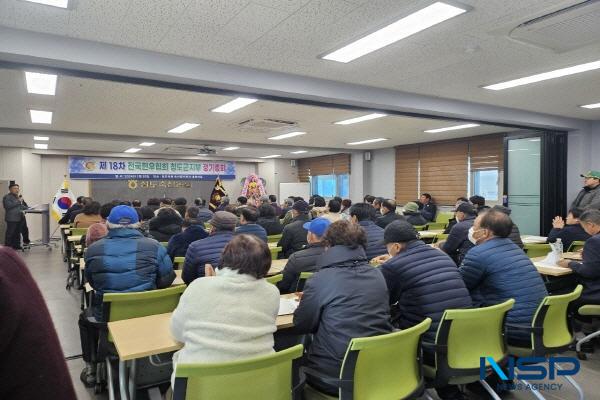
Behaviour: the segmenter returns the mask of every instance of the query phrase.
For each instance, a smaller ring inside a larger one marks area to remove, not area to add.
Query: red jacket
[[[12,249],[0,245],[0,378],[0,399],[15,399],[75,400],[76,397],[60,344],[46,305],[41,293],[24,263]]]

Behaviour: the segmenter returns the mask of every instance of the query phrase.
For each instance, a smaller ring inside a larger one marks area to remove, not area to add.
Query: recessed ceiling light
[[[230,113],[237,110],[242,108],[257,101],[257,99],[247,98],[243,97],[239,97],[229,102],[211,110],[212,112],[223,113]]]
[[[34,143],[34,148],[36,149],[47,150],[48,148],[48,144],[44,143]]]
[[[197,127],[201,124],[195,123],[184,123],[168,131],[168,133],[182,133]]]
[[[385,27],[339,49],[322,57],[324,59],[346,63],[405,38],[466,12],[466,10],[441,2],[436,2]]]
[[[306,132],[296,131],[295,132],[291,132],[284,134],[276,136],[270,137],[267,139],[272,140],[280,140],[297,136],[306,134]]]
[[[31,110],[30,109],[30,113],[31,121],[32,123],[51,124],[52,122],[52,117],[53,113],[51,111]]]
[[[143,142],[138,145],[144,147],[149,147],[154,145],[157,143],[151,142]]]
[[[294,151],[290,153],[292,154],[300,154],[307,153],[307,151],[305,150],[300,150],[298,151]]]
[[[477,124],[462,124],[464,125],[460,125],[442,128],[433,129],[429,130],[425,130],[424,132],[429,133],[438,133],[448,131],[458,130],[476,127],[480,125]]]
[[[28,93],[33,94],[51,95],[55,95],[57,79],[57,75],[51,74],[47,74],[31,72],[25,72],[26,84]]]
[[[582,105],[579,107],[590,109],[600,108],[600,103],[596,103],[594,104]]]
[[[68,6],[68,0],[24,0],[26,1],[34,3],[42,4],[61,8],[67,8]]]
[[[345,143],[348,145],[358,145],[383,141],[389,140],[386,138],[377,138],[375,139],[369,139],[361,141]]]
[[[49,137],[45,136],[34,136],[34,141],[49,141]]]
[[[594,70],[600,68],[600,60],[596,61],[555,70],[530,76],[486,86],[482,87],[485,89],[496,90],[501,90],[547,80]]]
[[[233,147],[228,147],[221,149],[225,151],[230,151],[239,149],[240,147],[232,146]]]
[[[386,116],[386,114],[378,113],[373,113],[371,114],[365,115],[363,116],[345,120],[336,122],[334,122],[334,124],[345,125],[347,125],[361,122],[374,119],[380,118]]]
[[[275,155],[271,155],[260,157],[258,158],[265,159],[274,158],[281,157],[281,155],[277,155],[277,154]]]
[[[128,153],[136,153],[142,150],[139,148],[130,148],[126,150],[123,152]]]

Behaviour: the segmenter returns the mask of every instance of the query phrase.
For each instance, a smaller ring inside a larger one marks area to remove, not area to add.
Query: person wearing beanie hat
[[[477,211],[474,206],[469,203],[460,203],[455,210],[455,217],[457,222],[450,232],[448,238],[444,242],[439,245],[439,248],[446,253],[456,262],[457,266],[460,266],[467,252],[474,246],[468,238],[469,229],[473,226],[474,221],[477,215]]]
[[[282,272],[284,278],[276,284],[282,294],[302,291],[304,283],[300,281],[300,276],[301,272],[315,272],[318,270],[317,261],[325,250],[325,245],[323,238],[332,221],[321,217],[312,220],[303,224],[303,228],[307,230],[307,246],[303,249],[292,254],[289,258]]]
[[[293,204],[291,212],[292,218],[291,222],[284,227],[281,238],[278,243],[278,244],[282,249],[283,258],[289,258],[293,253],[302,249],[307,245],[307,231],[303,226],[305,222],[309,221],[309,205],[303,200],[298,200]]]
[[[405,218],[411,225],[416,226],[420,226],[428,224],[425,219],[421,214],[418,207],[419,207],[417,203],[413,202],[409,202],[404,205],[404,209],[403,214]]]
[[[226,211],[216,211],[209,222],[210,226],[209,235],[203,239],[192,242],[189,246],[185,255],[185,260],[183,268],[182,277],[183,281],[188,285],[196,279],[204,276],[205,272],[205,265],[210,264],[216,267],[220,264],[221,254],[226,245],[233,239],[235,230],[238,220],[236,215]]]
[[[427,318],[431,318],[432,323],[429,329],[423,336],[424,341],[434,343],[439,323],[445,310],[468,308],[472,307],[472,301],[468,290],[454,262],[449,256],[419,240],[418,235],[413,226],[406,221],[399,220],[393,222],[386,227],[384,234],[384,241],[389,254],[386,261],[379,268],[385,279],[390,296],[389,300],[391,307],[392,323],[396,328],[405,329],[415,325]],[[436,389],[441,399],[455,399],[460,393],[458,387],[452,385]],[[427,364],[434,365],[434,353],[424,346],[424,359]]]
[[[80,315],[79,323],[83,357],[86,367],[82,372],[81,379],[86,386],[93,386],[95,382],[95,366],[92,362],[92,356],[97,346],[97,328],[89,319],[93,317],[96,321],[104,322],[106,317],[102,311],[102,299],[104,293],[137,292],[169,287],[175,278],[172,262],[163,246],[155,240],[145,237],[138,229],[140,224],[137,211],[132,206],[120,205],[113,208],[107,218],[108,234],[103,238],[91,244],[87,249],[85,256],[86,267],[84,271],[86,279],[94,290],[94,296],[91,308],[87,309]]]

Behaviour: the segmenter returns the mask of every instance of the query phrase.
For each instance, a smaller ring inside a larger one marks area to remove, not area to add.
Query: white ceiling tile
[[[0,18],[0,22],[5,18],[9,18],[13,20],[12,24],[8,25],[25,29],[48,33],[65,35],[70,15],[74,11],[65,9],[18,0],[12,0],[4,4],[0,4],[0,9],[5,16]],[[8,9],[3,8],[8,5]]]
[[[304,6],[312,0],[252,0],[253,3],[285,11],[289,14],[295,12]]]
[[[119,35],[124,17],[127,15],[131,2],[119,0],[86,0],[76,2],[76,8],[73,12],[73,16],[69,21],[68,35],[74,37],[103,42],[115,43],[115,40]]]
[[[217,34],[249,43],[253,42],[258,39],[290,15],[286,11],[251,3],[227,23],[227,25]]]

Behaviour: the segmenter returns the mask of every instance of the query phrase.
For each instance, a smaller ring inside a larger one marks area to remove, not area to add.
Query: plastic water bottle
[[[556,241],[556,247],[558,254],[561,260],[563,257],[563,244],[561,239],[559,237]]]

